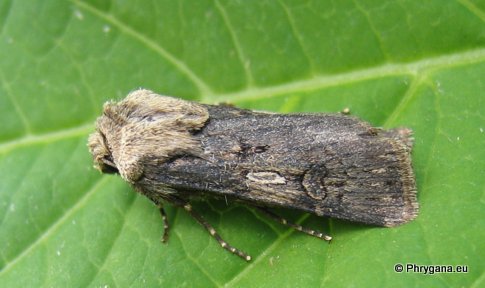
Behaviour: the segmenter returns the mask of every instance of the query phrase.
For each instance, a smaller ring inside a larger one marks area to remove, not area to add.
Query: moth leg
[[[161,216],[163,222],[164,230],[161,240],[162,243],[166,243],[168,241],[169,233],[169,225],[166,213],[163,207],[163,204],[160,204],[158,205]]]
[[[324,240],[329,241],[333,238],[332,237],[323,233],[319,231],[310,229],[297,224],[293,223],[278,215],[272,212],[265,207],[254,206],[257,208],[257,209],[270,218],[282,224],[290,227],[296,230],[307,234]]]
[[[233,247],[223,240],[222,238],[216,231],[200,214],[193,210],[192,206],[188,203],[183,206],[183,207],[190,215],[209,232],[209,234],[215,238],[221,246],[221,247],[234,254],[242,258],[247,261],[251,261],[251,256],[250,256],[244,252],[234,247]]]

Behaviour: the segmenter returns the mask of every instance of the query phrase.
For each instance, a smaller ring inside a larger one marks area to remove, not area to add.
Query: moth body
[[[381,226],[395,226],[414,219],[418,212],[415,183],[410,156],[412,145],[411,130],[404,128],[385,130],[375,128],[353,116],[337,114],[274,114],[240,109],[224,105],[206,105],[159,95],[147,90],[134,91],[119,103],[109,102],[105,104],[103,116],[97,119],[97,131],[90,136],[89,145],[96,167],[105,172],[117,172],[139,192],[145,195],[158,204],[166,202],[182,207],[193,200],[210,197],[221,198],[230,198],[261,208],[278,206],[295,209],[324,216]],[[302,231],[315,237],[315,231]],[[215,229],[206,227],[212,236]],[[220,242],[222,247],[233,252]]]

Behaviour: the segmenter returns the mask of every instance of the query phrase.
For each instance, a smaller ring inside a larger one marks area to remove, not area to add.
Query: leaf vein
[[[99,274],[104,268],[106,264],[107,260],[113,251],[113,249],[116,243],[120,237],[122,232],[125,225],[127,216],[133,207],[135,202],[136,197],[134,196],[137,194],[131,193],[132,195],[130,202],[128,205],[127,209],[124,211],[120,211],[121,217],[123,218],[122,223],[122,224],[116,232],[110,239],[112,242],[107,252],[104,256],[100,265],[95,264],[98,268],[86,285],[83,286],[87,287],[90,286],[95,280],[96,278]]]
[[[419,74],[419,76],[418,77],[413,79],[406,92],[401,98],[401,99],[394,109],[387,118],[383,124],[384,128],[385,127],[393,123],[399,115],[409,104],[409,103],[416,94],[417,91],[424,80],[423,79],[427,76],[424,74]]]
[[[246,87],[250,87],[254,86],[254,79],[250,70],[249,67],[250,62],[245,55],[243,48],[237,36],[234,28],[232,25],[226,10],[220,3],[219,0],[215,0],[215,6],[219,12],[227,28],[232,41],[236,50],[237,54],[245,73],[246,83]]]
[[[94,124],[84,124],[79,126],[65,129],[58,130],[41,134],[34,134],[28,135],[18,138],[1,143],[0,144],[0,154],[4,154],[14,149],[30,145],[42,143],[47,143],[65,139],[70,138],[78,137],[86,134],[94,130]]]
[[[5,78],[3,73],[0,73],[0,81],[2,85],[5,89],[5,93],[10,101],[14,107],[15,111],[20,119],[23,125],[25,130],[25,134],[27,135],[31,134],[32,131],[31,126],[28,120],[26,115],[21,108],[19,104],[15,99],[16,98],[12,96],[13,94],[12,90],[8,82]]]
[[[259,99],[270,98],[300,91],[308,91],[372,79],[380,77],[404,75],[416,75],[421,71],[452,67],[485,61],[485,48],[470,51],[421,60],[409,63],[391,64],[386,64],[381,66],[330,76],[321,76],[306,80],[289,82],[289,83],[262,88],[254,89],[247,89],[237,92],[226,94],[208,94],[204,97],[208,102],[223,101],[239,102],[253,99],[255,100]],[[65,129],[58,130],[36,135],[27,135],[1,143],[0,144],[0,154],[3,154],[13,149],[28,145],[53,141],[79,136],[88,133],[94,129],[94,124],[81,124],[81,125]]]
[[[74,68],[78,71],[80,77],[81,83],[85,86],[88,93],[89,99],[92,105],[93,112],[97,112],[99,108],[101,108],[96,105],[97,104],[95,100],[95,94],[87,78],[81,65],[76,61],[72,55],[73,54],[69,54],[69,49],[64,45],[62,41],[58,41],[58,47],[62,50],[63,50],[66,55],[68,55],[72,63]]]
[[[206,277],[218,287],[222,287],[221,286],[210,274],[210,273],[203,268],[198,261],[188,254],[183,244],[184,243],[183,239],[176,230],[172,232],[180,239],[182,249],[188,260],[189,259]]]
[[[125,34],[130,36],[137,40],[148,48],[154,51],[173,65],[182,73],[188,77],[197,87],[200,93],[207,94],[211,94],[212,90],[199,76],[182,61],[170,53],[156,42],[130,27],[111,15],[105,13],[88,4],[75,0],[70,0],[77,6],[108,22]]]
[[[0,19],[0,34],[4,34],[4,30],[10,14],[10,12],[12,8],[12,2],[14,1],[5,1],[7,2],[6,7],[6,11],[2,18],[1,16]]]
[[[483,22],[485,22],[485,12],[481,10],[473,3],[468,0],[458,0],[457,2],[459,3],[469,10],[472,14],[476,16]]]
[[[295,23],[294,18],[291,13],[290,9],[283,3],[279,0],[278,1],[279,5],[281,6],[284,12],[290,26],[292,33],[298,44],[299,45],[303,55],[311,68],[312,73],[313,75],[315,70],[314,66],[313,61],[312,63],[311,58],[308,53],[298,30]]]
[[[353,2],[359,12],[364,16],[366,20],[369,25],[370,30],[372,31],[379,45],[382,54],[387,62],[390,62],[391,58],[388,53],[387,53],[380,35],[373,23],[369,14],[356,0],[353,0]]]
[[[3,195],[7,195],[7,198],[2,199],[10,205],[12,204],[12,200],[15,196],[24,182],[22,181],[18,181],[17,183],[19,184],[15,190],[13,191],[8,191],[10,192]],[[42,151],[38,152],[40,153],[37,153],[35,158],[31,160],[31,165],[29,165],[28,169],[24,171],[23,172],[23,177],[28,178],[29,173],[33,170],[35,165],[38,161],[40,158]],[[5,220],[7,212],[7,209],[1,209],[4,211],[0,212],[3,214],[0,217],[0,226],[1,228]]]
[[[433,58],[422,59],[408,63],[386,63],[379,66],[333,75],[321,75],[310,79],[298,80],[282,84],[254,89],[248,89],[231,93],[203,95],[208,101],[217,102],[225,101],[236,102],[265,99],[299,92],[313,91],[319,89],[354,83],[381,77],[411,75],[415,75],[433,70],[441,69],[482,62],[485,61],[485,48],[475,50],[450,54]]]
[[[75,205],[66,210],[64,214],[58,220],[53,223],[33,242],[17,256],[5,265],[3,270],[0,271],[0,278],[11,269],[18,263],[23,259],[28,256],[28,254],[41,244],[63,224],[77,211],[82,208],[92,195],[94,195],[96,191],[108,182],[109,178],[107,177],[102,177],[94,183],[90,190],[89,190],[79,199]]]
[[[224,285],[224,287],[232,287],[237,286],[237,282],[241,279],[254,268],[258,265],[255,265],[260,262],[270,253],[274,250],[286,239],[296,231],[290,227],[286,232],[280,235],[280,237],[267,247],[249,264]],[[299,218],[295,223],[300,224],[310,216],[309,214],[305,214]]]

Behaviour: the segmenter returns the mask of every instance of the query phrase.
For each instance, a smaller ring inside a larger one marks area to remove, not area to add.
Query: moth
[[[340,114],[280,114],[252,111],[224,105],[208,105],[160,95],[148,90],[136,90],[119,102],[110,101],[104,104],[103,115],[97,119],[95,132],[89,136],[88,145],[96,168],[105,173],[117,173],[137,191],[150,199],[159,207],[164,225],[163,242],[167,242],[169,227],[163,204],[168,203],[184,209],[214,237],[222,247],[248,261],[252,258],[246,253],[228,244],[204,218],[192,206],[190,202],[210,197],[232,199],[251,206],[279,222],[316,237],[329,241],[331,237],[323,233],[292,223],[272,212],[269,207],[285,207],[324,216],[380,226],[390,227],[406,223],[418,215],[415,180],[411,163],[412,133],[410,129],[402,128],[387,130],[376,128],[352,116]]]

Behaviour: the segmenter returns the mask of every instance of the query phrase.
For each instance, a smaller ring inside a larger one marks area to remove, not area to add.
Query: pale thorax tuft
[[[201,151],[200,145],[192,132],[203,127],[209,117],[207,109],[202,105],[195,103],[156,94],[148,90],[138,90],[131,93],[123,100],[119,102],[105,102],[103,115],[96,120],[96,132],[90,135],[88,145],[96,167],[102,171],[118,171],[125,180],[134,184],[143,174],[143,161],[156,161],[162,163],[170,157],[181,154],[198,155]]]

